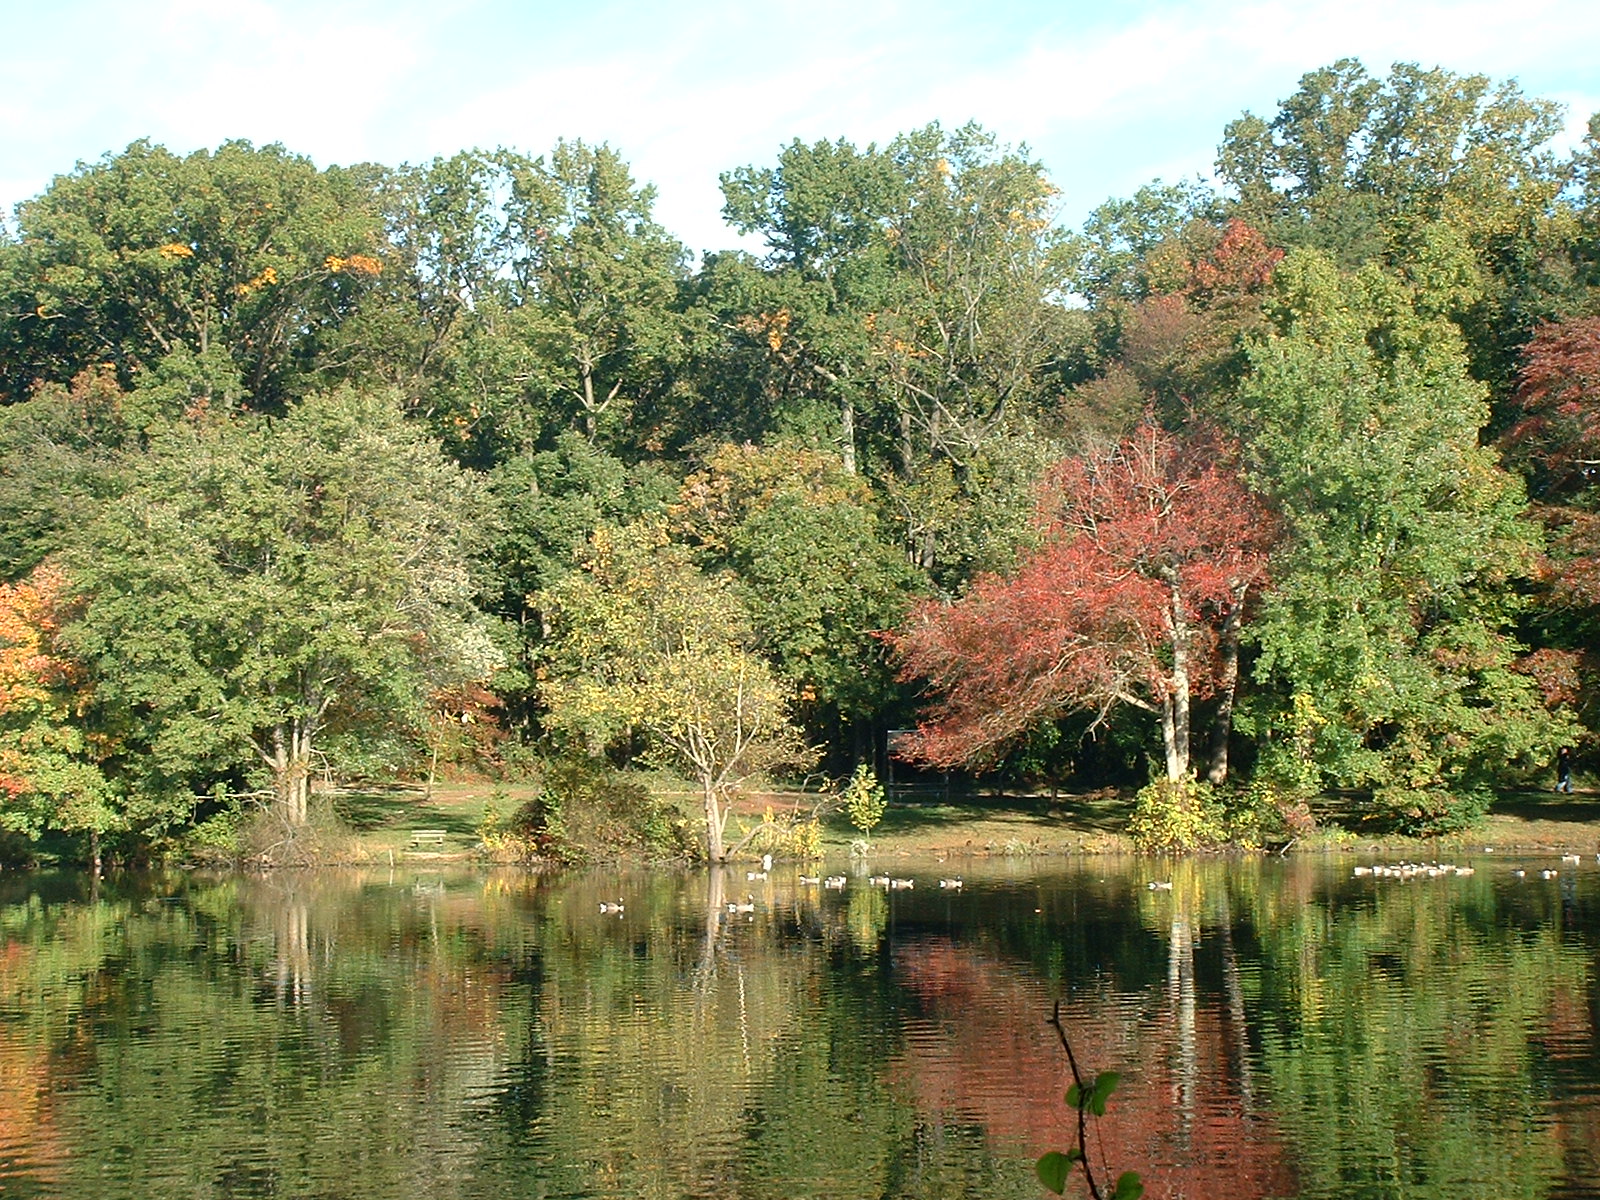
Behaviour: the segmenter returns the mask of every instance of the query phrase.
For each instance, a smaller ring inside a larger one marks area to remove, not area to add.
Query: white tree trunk
[[[706,826],[706,842],[708,861],[713,864],[722,862],[725,855],[723,839],[724,816],[714,783],[707,778],[703,783],[703,801]]]
[[[1214,786],[1226,782],[1229,770],[1229,745],[1238,679],[1240,636],[1243,609],[1248,590],[1248,585],[1239,585],[1235,590],[1220,633],[1221,672],[1218,705],[1212,729],[1210,763],[1206,779]]]
[[[846,399],[842,402],[841,413],[841,453],[843,470],[850,476],[856,475],[858,469],[855,442],[856,435],[855,424],[855,410],[853,401]]]
[[[312,731],[309,723],[296,718],[286,727],[281,724],[274,727],[272,753],[267,757],[272,774],[276,810],[287,826],[297,827],[304,825],[308,818],[312,749]]]
[[[1169,616],[1172,656],[1172,667],[1167,694],[1163,699],[1162,710],[1163,738],[1168,781],[1175,782],[1187,776],[1190,760],[1190,681],[1188,667],[1190,631],[1178,583],[1174,579],[1171,583],[1171,607]]]

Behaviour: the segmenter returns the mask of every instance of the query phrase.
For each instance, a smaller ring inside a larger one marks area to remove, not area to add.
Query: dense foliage
[[[711,854],[727,789],[748,772],[810,757],[842,777],[933,704],[902,750],[929,763],[1099,784],[1194,775],[1290,806],[1327,787],[1351,789],[1379,818],[1424,831],[1469,821],[1493,788],[1544,771],[1559,746],[1596,743],[1600,257],[1600,122],[1571,154],[1556,149],[1560,107],[1483,78],[1402,64],[1380,79],[1348,59],[1307,75],[1272,118],[1246,114],[1222,132],[1218,184],[1157,182],[1063,230],[1045,167],[979,127],[914,129],[883,146],[796,142],[722,177],[726,220],[766,250],[692,258],[652,214],[654,197],[611,148],[564,140],[545,155],[473,150],[419,165],[319,168],[282,147],[235,142],[182,157],[144,141],[80,167],[19,208],[0,254],[0,818],[12,853],[146,853],[260,795],[289,829],[305,818],[311,779],[403,772],[439,752],[441,721],[494,724],[468,768],[501,771],[548,750],[671,764],[701,781]]]

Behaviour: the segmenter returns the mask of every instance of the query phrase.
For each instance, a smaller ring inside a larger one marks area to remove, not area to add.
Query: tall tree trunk
[[[291,721],[287,730],[282,724],[273,727],[273,752],[269,760],[273,776],[275,806],[284,823],[292,827],[304,825],[308,818],[312,743],[312,732],[308,723],[297,718]]]
[[[1168,782],[1174,782],[1182,778],[1183,771],[1176,736],[1175,706],[1173,698],[1170,694],[1163,698],[1161,708],[1161,723],[1166,775]]]
[[[1226,781],[1229,769],[1229,747],[1238,679],[1240,632],[1242,624],[1242,612],[1249,585],[1242,584],[1235,587],[1231,605],[1225,617],[1219,637],[1221,664],[1218,706],[1211,732],[1210,763],[1206,777],[1212,785],[1220,785]]]
[[[855,444],[855,435],[856,416],[854,402],[848,398],[842,400],[841,413],[841,452],[843,469],[847,475],[855,476],[858,468]]]
[[[703,781],[703,802],[706,825],[706,844],[708,861],[713,864],[721,863],[725,855],[723,840],[723,814],[714,783],[708,779]]]
[[[1190,632],[1178,582],[1173,577],[1170,581],[1170,600],[1169,627],[1171,639],[1172,663],[1168,695],[1162,700],[1163,735],[1168,781],[1175,782],[1187,776],[1190,760],[1190,715],[1191,709],[1188,658]]]

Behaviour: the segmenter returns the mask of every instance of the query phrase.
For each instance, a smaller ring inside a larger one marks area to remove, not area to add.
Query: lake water
[[[1128,861],[1108,859],[869,864],[840,891],[801,884],[793,867],[750,881],[744,872],[595,872],[554,876],[388,871],[91,882],[80,876],[0,876],[0,1197],[429,1197],[1040,1198],[1032,1160],[1071,1143],[1065,1056],[1046,1022],[1057,999],[1080,1063],[1123,1076],[1090,1145],[1099,1165],[1142,1173],[1149,1197],[1600,1197],[1600,864],[1580,863],[1480,855],[1473,876],[1354,877],[1351,859]],[[916,881],[891,891],[865,880],[881,868]],[[959,870],[962,889],[937,887]]]

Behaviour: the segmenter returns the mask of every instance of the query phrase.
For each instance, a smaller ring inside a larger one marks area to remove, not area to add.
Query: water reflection
[[[915,871],[916,888],[871,887],[864,869],[841,891],[801,882],[796,870],[566,875],[361,873],[156,879],[89,886],[78,878],[10,877],[0,892],[0,1194],[7,1196],[708,1196],[1039,1196],[1032,1157],[1069,1143],[1064,1063],[1045,1021],[1057,996],[1081,1060],[1125,1075],[1099,1137],[1113,1170],[1139,1169],[1152,1196],[1575,1196],[1600,1194],[1600,1061],[1595,1034],[1600,868],[1516,877],[1503,867],[1456,879],[1381,880],[1321,861],[1097,861],[967,864],[962,890],[936,888],[948,866]]]

